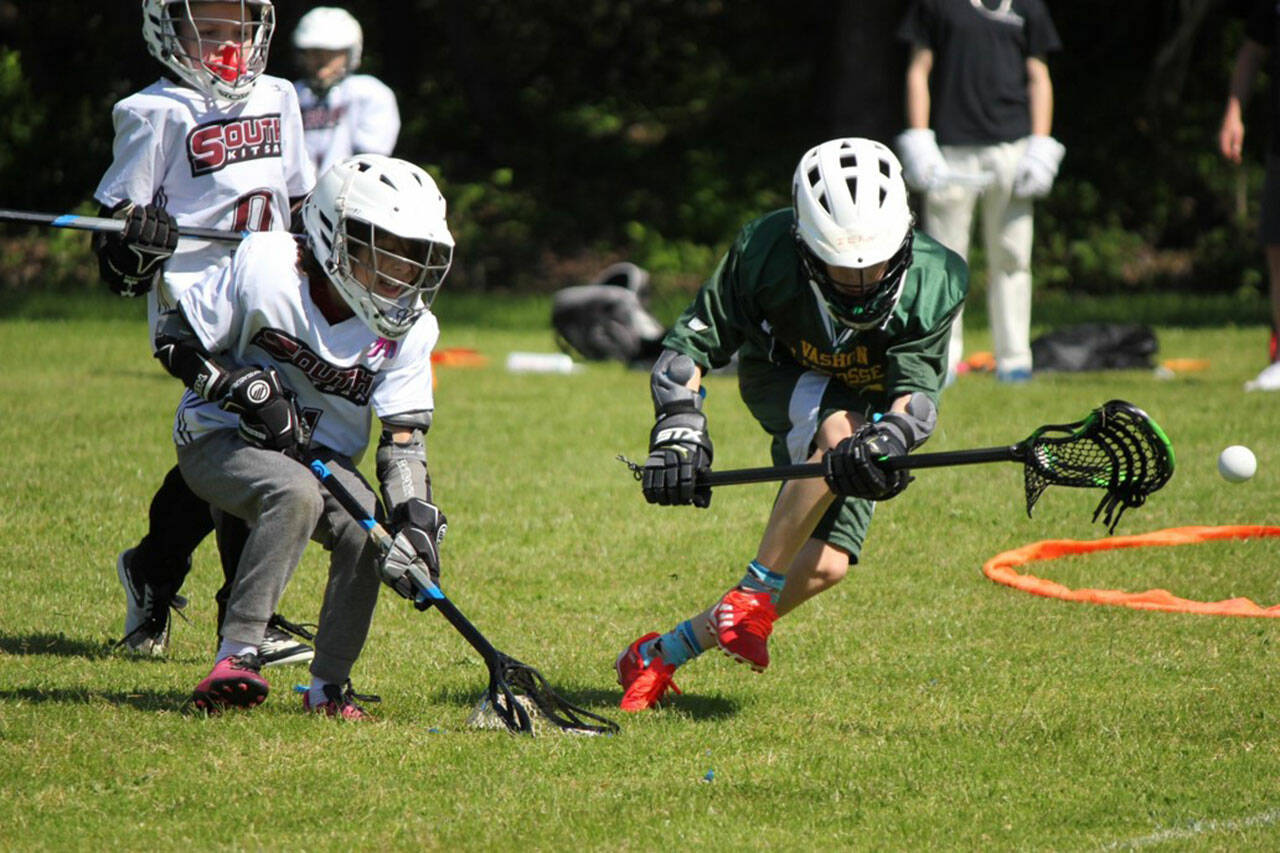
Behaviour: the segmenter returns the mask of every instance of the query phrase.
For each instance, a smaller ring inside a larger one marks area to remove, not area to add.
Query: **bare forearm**
[[[918,48],[913,52],[906,76],[906,119],[908,128],[924,129],[929,127],[931,100],[929,89],[929,79],[932,63],[932,52],[926,49]]]
[[[1042,60],[1033,57],[1028,60],[1028,92],[1031,133],[1038,136],[1050,136],[1052,131],[1053,109],[1053,90],[1048,68]]]

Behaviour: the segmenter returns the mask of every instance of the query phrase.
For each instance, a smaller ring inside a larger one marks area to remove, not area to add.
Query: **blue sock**
[[[655,656],[661,657],[668,665],[679,666],[703,653],[704,649],[698,639],[691,620],[686,620],[678,625],[669,632],[655,639],[639,649],[646,662]]]
[[[746,573],[739,585],[741,588],[758,592],[769,592],[772,603],[776,604],[780,593],[785,583],[785,576],[773,572],[756,560],[752,560],[748,565]]]

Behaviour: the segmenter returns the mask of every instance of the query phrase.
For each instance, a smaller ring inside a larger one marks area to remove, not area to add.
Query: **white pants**
[[[956,184],[926,194],[923,227],[926,233],[967,259],[975,205],[981,200],[983,233],[988,269],[988,307],[996,368],[1001,372],[1032,369],[1030,344],[1031,286],[1030,264],[1033,236],[1032,200],[1012,196],[1013,178],[1026,146],[1026,139],[986,146],[942,146],[941,151],[949,166],[958,173],[992,175],[992,183],[982,190]],[[963,354],[962,315],[953,323],[947,367],[953,373]]]

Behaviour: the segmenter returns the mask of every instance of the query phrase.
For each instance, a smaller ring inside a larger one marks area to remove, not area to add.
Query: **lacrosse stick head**
[[[1164,486],[1174,472],[1174,456],[1171,442],[1157,423],[1138,407],[1121,400],[1113,400],[1093,410],[1086,418],[1074,423],[1042,426],[1020,445],[1020,457],[1024,463],[1026,505],[1028,515],[1045,489],[1050,485],[1103,489],[1105,493],[1094,512],[1093,521],[1101,520],[1112,533],[1125,509],[1142,505],[1148,496]]]
[[[505,728],[512,733],[536,735],[553,728],[570,733],[589,735],[614,734],[621,731],[616,723],[567,701],[553,690],[543,676],[534,668],[498,651],[490,664],[490,684],[467,722],[477,728]]]

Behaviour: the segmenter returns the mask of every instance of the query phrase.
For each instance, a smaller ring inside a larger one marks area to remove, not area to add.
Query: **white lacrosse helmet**
[[[871,139],[839,138],[822,143],[806,152],[799,162],[793,180],[793,202],[796,217],[795,236],[804,271],[818,287],[831,314],[844,325],[858,330],[884,326],[900,298],[905,274],[912,261],[913,220],[898,159],[888,147]],[[826,267],[864,268],[888,261],[884,275],[856,297],[837,285]]]
[[[419,167],[403,160],[372,154],[361,154],[339,163],[323,174],[302,207],[302,219],[311,252],[346,302],[372,331],[391,340],[403,337],[432,302],[450,267],[454,243],[446,222],[446,202],[432,178]]]
[[[293,35],[293,45],[298,50],[320,49],[325,50],[346,50],[348,54],[347,73],[353,73],[359,66],[362,53],[362,28],[356,19],[346,10],[335,7],[318,6],[312,9],[300,19]]]
[[[183,82],[218,102],[230,104],[247,98],[266,67],[270,44],[275,25],[275,13],[271,0],[142,0],[143,36],[149,53]],[[185,30],[195,37],[185,40],[179,37]],[[208,34],[221,30],[215,42]],[[208,59],[215,53],[219,54],[216,59]]]

